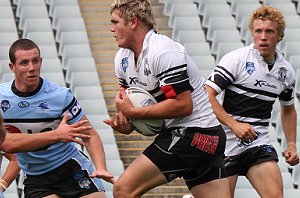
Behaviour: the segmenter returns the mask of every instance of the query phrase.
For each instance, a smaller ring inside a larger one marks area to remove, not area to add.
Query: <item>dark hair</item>
[[[26,39],[18,39],[10,46],[9,53],[10,62],[14,64],[16,63],[16,58],[15,54],[17,50],[30,50],[36,48],[37,48],[40,55],[40,50],[36,43],[35,44],[32,40]]]

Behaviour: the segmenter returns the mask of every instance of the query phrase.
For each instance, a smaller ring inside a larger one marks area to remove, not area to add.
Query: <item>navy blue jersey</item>
[[[79,104],[69,89],[60,86],[47,80],[41,78],[41,82],[39,88],[35,91],[31,93],[19,93],[14,86],[14,81],[4,83],[0,85],[0,90],[1,112],[4,118],[4,124],[8,132],[13,133],[26,133],[31,134],[36,133],[40,133],[53,130],[58,127],[64,113],[69,113],[68,125],[74,123],[80,120],[84,114]],[[79,152],[74,143],[61,143],[59,142],[31,152],[16,153],[19,164],[25,174],[34,175],[42,174],[50,171],[56,168],[75,156]]]

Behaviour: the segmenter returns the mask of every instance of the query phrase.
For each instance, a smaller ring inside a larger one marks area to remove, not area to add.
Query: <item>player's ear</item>
[[[11,70],[11,71],[15,73],[15,64],[11,63],[9,63],[9,67]]]
[[[130,23],[131,29],[135,29],[137,26],[139,21],[137,17],[132,17],[134,18],[130,19]]]

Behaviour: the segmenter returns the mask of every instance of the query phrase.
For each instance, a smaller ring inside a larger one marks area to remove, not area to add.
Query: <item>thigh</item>
[[[168,182],[167,181],[165,177],[154,163],[150,160],[143,154],[142,154],[134,160],[119,178],[117,181],[119,186],[126,186],[126,191],[131,192],[131,193],[136,195],[140,195],[157,186],[158,186]]]
[[[195,198],[230,198],[231,196],[230,197],[229,183],[227,178],[221,178],[223,179],[218,179],[193,187],[191,190],[192,193]]]
[[[248,170],[247,175],[246,175],[250,182],[257,191],[261,197],[282,197],[283,195],[283,189],[282,178],[281,173],[279,167],[276,162],[277,161],[267,161],[253,166]]]

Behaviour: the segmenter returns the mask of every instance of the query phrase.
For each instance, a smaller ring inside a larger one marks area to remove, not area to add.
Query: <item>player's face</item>
[[[131,21],[127,22],[122,18],[119,16],[119,12],[120,11],[116,10],[112,13],[111,18],[111,32],[115,34],[113,35],[117,42],[118,46],[118,47],[127,48],[131,48],[132,43],[133,39],[133,34],[131,26],[132,23],[130,22]]]
[[[276,46],[280,38],[277,28],[278,28],[278,24],[275,22],[269,20],[265,20],[257,19],[253,21],[253,31],[252,33],[255,47],[264,58],[264,59],[269,61],[271,62],[274,58],[275,54]]]
[[[16,62],[15,64],[10,63],[10,67],[15,74],[15,84],[17,89],[22,92],[29,92],[33,91],[38,87],[39,83],[40,72],[42,61],[39,52],[37,48],[33,48],[35,49],[27,50],[18,50],[15,52]]]

